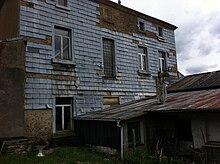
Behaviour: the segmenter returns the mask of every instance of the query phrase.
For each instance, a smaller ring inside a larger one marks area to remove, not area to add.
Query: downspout
[[[124,154],[124,139],[123,126],[122,127],[120,123],[122,122],[118,121],[117,122],[117,127],[121,128],[120,129],[120,136],[121,140],[120,138],[121,142],[120,151],[121,160],[123,160]]]

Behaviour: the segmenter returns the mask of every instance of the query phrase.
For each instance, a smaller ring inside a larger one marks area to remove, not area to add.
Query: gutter
[[[120,132],[121,141],[120,152],[121,161],[122,159],[123,161],[124,153],[124,129],[122,125],[121,124],[120,125],[121,121],[117,121],[117,127],[121,128],[120,129],[121,134]]]

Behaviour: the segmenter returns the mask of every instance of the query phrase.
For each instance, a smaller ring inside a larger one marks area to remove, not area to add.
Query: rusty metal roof
[[[203,90],[197,91],[183,92],[169,93],[166,102],[163,104],[159,104],[157,103],[157,99],[155,97],[150,99],[142,99],[137,101],[133,101],[129,103],[124,104],[114,108],[110,108],[101,110],[100,111],[92,112],[76,117],[73,119],[82,120],[89,120],[112,121],[117,121],[126,120],[147,114],[149,112],[161,112],[172,111],[176,112],[191,111],[219,111],[220,113],[220,89],[214,89],[210,90]]]
[[[205,89],[216,88],[220,88],[220,71],[215,71],[217,72],[200,73],[202,74],[190,75],[185,77],[181,80],[170,86],[168,89],[169,92],[185,91],[196,90]]]

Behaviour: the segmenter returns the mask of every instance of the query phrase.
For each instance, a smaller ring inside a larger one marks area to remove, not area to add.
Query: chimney
[[[121,5],[121,0],[118,0],[118,4]]]

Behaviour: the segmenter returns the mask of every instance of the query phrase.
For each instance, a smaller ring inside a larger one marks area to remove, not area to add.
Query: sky
[[[135,0],[121,0],[121,4],[125,6],[136,10],[145,14],[149,15],[167,22],[173,24],[179,28],[175,31],[176,47],[177,53],[178,67],[179,71],[185,75],[195,74],[204,72],[208,72],[220,70],[220,0]],[[118,2],[118,0],[111,0],[115,2]]]

